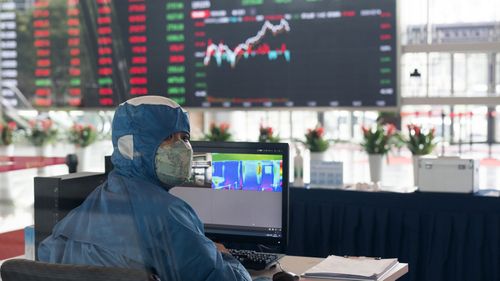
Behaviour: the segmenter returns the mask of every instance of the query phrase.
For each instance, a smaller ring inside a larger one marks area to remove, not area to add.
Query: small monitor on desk
[[[193,169],[190,181],[183,185],[173,188],[170,192],[184,200],[193,207],[204,224],[206,235],[213,240],[224,243],[239,242],[253,244],[261,244],[273,247],[275,251],[285,251],[287,241],[288,203],[288,163],[289,151],[288,144],[254,143],[240,143],[192,142],[193,150]]]

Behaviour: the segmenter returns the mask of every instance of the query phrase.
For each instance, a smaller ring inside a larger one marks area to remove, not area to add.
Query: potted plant
[[[13,140],[13,134],[17,127],[16,123],[11,121],[11,122],[6,123],[0,122],[0,146],[2,149],[1,153],[0,151],[0,156],[12,156],[13,144],[12,146]]]
[[[229,133],[229,129],[230,125],[227,123],[222,123],[219,125],[214,124],[216,123],[212,123],[210,126],[209,133],[205,134],[203,139],[208,141],[219,142],[229,141],[231,138],[231,134]]]
[[[361,145],[368,154],[370,170],[371,181],[375,183],[380,181],[382,173],[383,158],[391,148],[392,139],[396,131],[395,125],[391,124],[381,125],[380,123],[376,123],[376,125],[369,127],[362,126],[363,134],[363,141]]]
[[[27,136],[29,140],[35,147],[42,148],[42,152],[44,147],[51,143],[55,141],[56,137],[57,137],[58,131],[54,126],[53,121],[49,118],[45,119],[30,120],[30,128],[28,132]],[[42,156],[46,153],[41,152]]]
[[[89,153],[88,146],[95,142],[97,136],[97,132],[93,125],[89,125],[79,124],[75,124],[68,130],[68,141],[75,145],[75,150],[77,157],[78,164],[77,167],[77,172],[85,171],[86,166],[86,162]]]
[[[423,129],[423,127],[415,124],[410,124],[407,126],[408,130],[408,137],[405,141],[407,148],[411,151],[412,155],[413,168],[414,178],[414,185],[418,187],[417,178],[417,172],[418,162],[420,157],[432,153],[437,144],[435,137],[435,128],[427,129]]]
[[[95,141],[97,137],[97,132],[93,125],[74,124],[69,130],[68,133],[68,141],[73,144],[77,147],[81,147],[84,148],[90,145]]]
[[[313,129],[308,129],[305,135],[306,140],[305,144],[311,153],[311,161],[324,161],[324,152],[329,148],[329,142],[324,137],[324,128],[318,125]]]
[[[275,135],[272,127],[266,127],[261,125],[259,131],[259,137],[258,141],[260,142],[277,143],[280,141],[279,135]]]

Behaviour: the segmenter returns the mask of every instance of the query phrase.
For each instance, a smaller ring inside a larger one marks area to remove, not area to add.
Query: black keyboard
[[[249,250],[243,250],[229,249],[229,251],[246,269],[257,270],[262,270],[267,269],[276,264],[279,259],[285,255],[281,254],[269,253],[260,252]]]

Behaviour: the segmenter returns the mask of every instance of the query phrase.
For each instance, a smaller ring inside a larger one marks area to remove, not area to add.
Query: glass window
[[[500,94],[500,53],[497,53],[496,56],[496,66],[495,70],[496,74],[495,90],[496,94]]]
[[[450,134],[450,106],[434,105],[430,105],[414,106],[410,105],[408,106],[403,106],[401,110],[402,127],[402,131],[404,135],[408,135],[407,129],[407,125],[411,124],[415,124],[423,126],[425,128],[434,128],[436,131],[436,137],[439,138],[440,142],[449,142]],[[443,119],[442,113],[444,113],[444,117]],[[444,124],[444,132],[443,129],[443,122]]]
[[[500,111],[500,106],[496,106],[495,111],[496,112],[493,112],[495,120],[495,125],[494,130],[495,134],[494,138],[495,142],[500,142],[500,114],[498,114]]]
[[[325,122],[325,128],[327,132],[329,132],[332,138],[338,140],[350,140],[352,136],[351,129],[352,125],[349,111],[342,110],[342,111],[337,110],[333,111],[327,111],[324,116]]]
[[[229,130],[232,135],[232,139],[235,141],[249,141],[253,142],[258,141],[259,131],[261,125],[267,127],[272,127],[275,134],[279,135],[281,141],[286,141],[290,139],[290,111],[227,111],[214,113],[212,117],[205,126],[208,127],[212,122],[216,124],[229,123],[230,127]],[[316,115],[315,115],[313,120],[317,120]]]
[[[453,142],[456,143],[485,142],[486,142],[487,138],[487,106],[478,106],[458,105],[454,107],[453,122]]]
[[[292,111],[292,130],[293,138],[304,140],[307,129],[311,129],[315,128],[318,123],[318,115],[316,111]]]
[[[426,86],[428,72],[427,69],[427,53],[407,53],[402,55],[402,75],[401,79],[402,83],[401,89],[403,97],[425,97],[427,94],[427,84]],[[420,77],[416,76],[409,75],[413,73],[416,69],[420,73]]]
[[[428,97],[445,96],[451,96],[451,54],[447,53],[429,53],[429,90]]]
[[[488,91],[488,58],[487,54],[470,54],[458,53],[454,55],[453,73],[454,83],[454,96],[486,96]]]
[[[466,84],[467,71],[466,54],[462,53],[454,53],[453,56],[453,91],[455,96],[464,96],[467,91],[467,82]]]
[[[435,24],[470,23],[475,22],[491,22],[500,21],[500,1],[484,0],[477,0],[473,1],[467,0],[434,0],[429,1],[430,9],[430,23]],[[412,1],[402,1],[405,2],[414,2]]]
[[[427,0],[414,0],[410,1],[401,1],[397,3],[401,3],[401,17],[400,15],[403,35],[402,40],[402,44],[422,44],[427,42],[427,34],[426,30],[427,16]]]

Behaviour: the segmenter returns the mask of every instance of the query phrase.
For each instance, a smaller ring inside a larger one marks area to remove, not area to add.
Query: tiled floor
[[[56,165],[48,167],[28,169],[0,173],[0,233],[21,228],[33,224],[33,178],[37,176],[48,176],[65,174],[69,171],[65,165]],[[356,146],[344,144],[340,144],[329,149],[327,157],[331,160],[342,161],[344,166],[344,183],[350,183],[369,182],[369,169],[366,154]],[[408,151],[402,151],[399,155],[394,153],[385,161],[381,187],[386,190],[399,191],[410,190],[413,186],[412,163]],[[500,150],[493,153],[494,159],[485,159],[488,155],[486,147],[481,145],[475,145],[471,150],[464,146],[462,152],[463,157],[476,157],[482,159],[480,170],[480,188],[500,189],[500,160]],[[104,156],[112,153],[112,147],[110,141],[103,141],[93,145],[85,164],[86,171],[104,172]],[[67,154],[73,152],[74,148],[68,145],[59,144],[52,148],[51,156],[63,157]],[[14,153],[21,156],[37,155],[32,147],[16,147]],[[447,148],[447,155],[457,154],[458,147]],[[305,169],[307,173],[309,157],[308,153],[304,153]],[[305,181],[309,181],[306,176]]]

